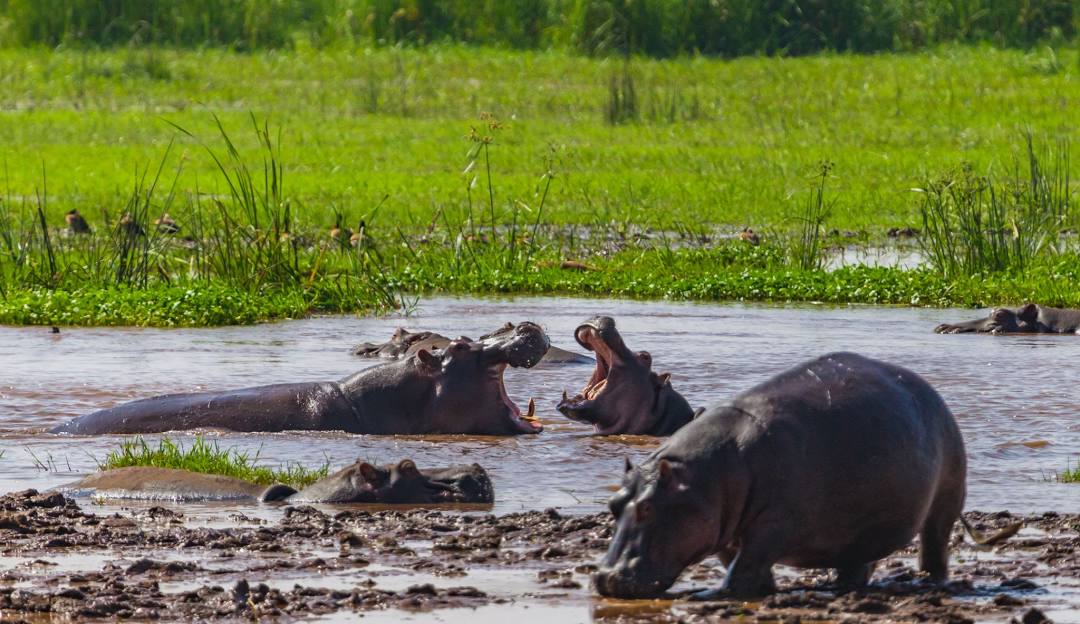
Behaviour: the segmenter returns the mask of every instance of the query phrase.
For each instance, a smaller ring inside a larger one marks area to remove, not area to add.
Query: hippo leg
[[[869,582],[871,576],[876,565],[876,561],[867,563],[853,565],[837,569],[836,585],[842,588],[858,588],[865,587]]]
[[[953,527],[961,513],[965,496],[963,482],[952,487],[946,487],[937,493],[925,520],[920,535],[919,567],[921,571],[926,572],[935,583],[944,583],[948,578],[948,557],[949,543]]]
[[[780,557],[780,553],[784,552],[783,540],[777,536],[775,531],[755,533],[744,538],[742,546],[729,564],[723,585],[719,589],[700,592],[693,595],[694,600],[716,600],[734,598],[755,598],[775,593],[777,589],[771,567]],[[721,551],[722,561],[730,550]]]

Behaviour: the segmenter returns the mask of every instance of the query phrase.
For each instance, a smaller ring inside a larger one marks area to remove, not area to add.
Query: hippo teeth
[[[539,423],[540,421],[535,415],[535,410],[536,406],[534,398],[530,398],[529,404],[528,405],[527,412],[521,416],[522,419],[531,422],[535,423]]]

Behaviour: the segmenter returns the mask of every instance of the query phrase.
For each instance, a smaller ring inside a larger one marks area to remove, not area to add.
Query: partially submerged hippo
[[[776,591],[771,567],[777,563],[799,567],[837,569],[839,584],[857,586],[867,583],[876,561],[907,545],[916,534],[920,536],[919,566],[937,583],[947,579],[949,535],[965,503],[966,459],[962,438],[954,418],[938,393],[914,372],[852,353],[833,353],[798,365],[737,396],[731,403],[715,406],[678,431],[636,469],[628,464],[622,486],[609,503],[618,525],[594,582],[600,594],[624,598],[649,597],[663,593],[686,567],[714,553],[729,567],[722,588],[698,597],[753,597]]]
[[[615,322],[611,317],[601,316],[585,322],[575,330],[575,338],[580,345],[596,354],[596,365],[590,380],[582,391],[573,397],[568,397],[565,391],[557,407],[567,418],[593,425],[600,435],[629,434],[665,436],[671,434],[694,418],[694,412],[685,399],[671,386],[669,373],[653,373],[651,355],[646,351],[633,352],[628,349],[616,328]]]
[[[230,391],[167,395],[134,401],[79,417],[51,430],[55,433],[88,434],[157,432],[203,428],[219,428],[238,431],[335,430],[365,434],[459,434],[508,435],[540,432],[542,427],[534,415],[534,401],[530,401],[528,412],[524,414],[508,397],[502,379],[506,366],[533,367],[548,349],[548,338],[538,325],[525,322],[515,327],[513,332],[487,344],[456,340],[434,353],[422,349],[406,359],[375,366],[337,382],[315,382],[269,385]]]
[[[283,484],[263,486],[236,478],[174,469],[144,466],[113,469],[92,474],[64,488],[68,491],[100,498],[139,499],[158,499],[182,501],[207,500],[257,500],[263,502],[286,501],[292,503],[369,503],[392,504],[489,503],[494,502],[494,491],[486,471],[478,464],[434,470],[419,470],[410,459],[380,467],[359,461],[298,491]]]
[[[397,359],[410,356],[422,349],[432,351],[445,348],[452,340],[445,336],[431,331],[411,331],[400,326],[387,342],[377,344],[368,342],[357,345],[353,350],[354,355],[367,358]],[[593,362],[591,357],[551,346],[539,362],[551,364],[588,364]],[[508,322],[497,330],[480,337],[479,342],[487,344],[492,341],[498,341],[514,332],[515,326]],[[466,336],[460,339],[469,340]]]
[[[935,333],[990,333],[995,334],[1018,333],[1046,333],[1073,334],[1080,330],[1080,310],[1045,307],[1030,303],[1018,308],[994,308],[987,317],[955,324],[940,324],[935,329]]]

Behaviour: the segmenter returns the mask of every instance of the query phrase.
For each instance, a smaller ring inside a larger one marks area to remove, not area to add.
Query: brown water
[[[65,329],[57,336],[42,328],[0,328],[0,490],[59,486],[90,470],[118,440],[115,436],[75,438],[39,433],[71,417],[137,397],[282,382],[339,378],[376,363],[350,356],[350,346],[362,340],[383,340],[399,325],[477,336],[507,321],[533,320],[544,324],[556,345],[578,349],[571,336],[578,322],[597,313],[612,315],[631,348],[651,351],[657,369],[671,371],[674,385],[695,406],[721,401],[797,362],[833,350],[852,350],[910,367],[930,381],[950,404],[963,430],[969,454],[969,509],[1080,511],[1080,486],[1051,482],[1050,476],[1077,460],[1080,449],[1080,366],[1080,337],[937,335],[931,329],[939,322],[974,318],[974,311],[878,307],[728,305],[543,298],[492,300],[440,298],[426,300],[412,319],[327,317],[252,326],[211,329]],[[211,434],[223,445],[258,451],[264,461],[344,464],[360,457],[386,462],[411,456],[423,467],[475,460],[492,472],[497,494],[496,513],[550,507],[576,513],[599,510],[617,479],[624,456],[638,461],[657,445],[651,438],[593,438],[588,427],[566,420],[553,408],[563,389],[580,389],[592,367],[577,365],[508,371],[505,383],[519,405],[536,396],[544,434],[509,438],[385,437],[335,433]]]
[[[0,491],[61,486],[95,469],[95,461],[116,445],[119,436],[72,438],[39,432],[74,416],[135,398],[164,393],[221,389],[281,382],[340,378],[375,363],[350,356],[350,346],[363,340],[382,341],[399,325],[476,336],[509,321],[534,320],[544,325],[557,345],[577,349],[571,335],[578,322],[596,314],[613,315],[630,348],[650,350],[657,369],[671,372],[674,385],[696,406],[721,401],[793,364],[832,350],[851,350],[907,366],[926,377],[945,397],[963,429],[969,455],[969,509],[1080,512],[1080,485],[1057,484],[1049,477],[1079,460],[1080,422],[1077,418],[1080,336],[1003,337],[932,334],[937,322],[971,319],[982,311],[865,307],[729,305],[543,298],[492,300],[438,298],[426,300],[412,319],[325,317],[248,327],[187,330],[133,329],[65,329],[57,336],[42,328],[0,328]],[[554,507],[571,514],[601,509],[620,473],[623,457],[638,461],[658,444],[650,438],[593,438],[588,427],[565,420],[553,407],[564,389],[579,390],[592,368],[578,365],[507,371],[507,390],[520,405],[535,397],[546,429],[543,435],[495,438],[357,436],[338,433],[210,434],[222,445],[257,451],[265,463],[298,462],[339,466],[360,457],[381,462],[411,457],[424,467],[476,460],[490,470],[496,486],[495,513]],[[578,593],[572,601],[542,601],[531,575],[471,571],[469,583],[515,599],[511,604],[406,616],[397,611],[365,616],[373,621],[415,619],[442,621],[584,621],[621,607]],[[235,504],[184,505],[189,521],[226,526]],[[280,515],[280,507],[246,505],[243,513],[270,518]],[[404,572],[401,579],[380,578],[380,585],[426,582],[419,574]],[[71,565],[97,568],[102,562],[92,554],[72,557]],[[1076,604],[1079,589],[1054,589],[1063,604]],[[1080,619],[1080,614],[1069,607],[1055,613],[1059,621]],[[345,612],[325,619],[330,622],[353,617]],[[189,433],[170,434],[189,442]]]

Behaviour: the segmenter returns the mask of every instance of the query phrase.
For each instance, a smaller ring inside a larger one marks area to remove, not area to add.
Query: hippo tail
[[[1024,522],[1020,521],[1010,524],[1003,529],[995,533],[987,534],[974,528],[961,514],[960,520],[965,532],[974,543],[981,546],[993,546],[1017,534]]]
[[[289,486],[281,484],[275,484],[263,491],[259,498],[259,502],[273,502],[284,501],[289,497],[297,493],[297,490]]]

